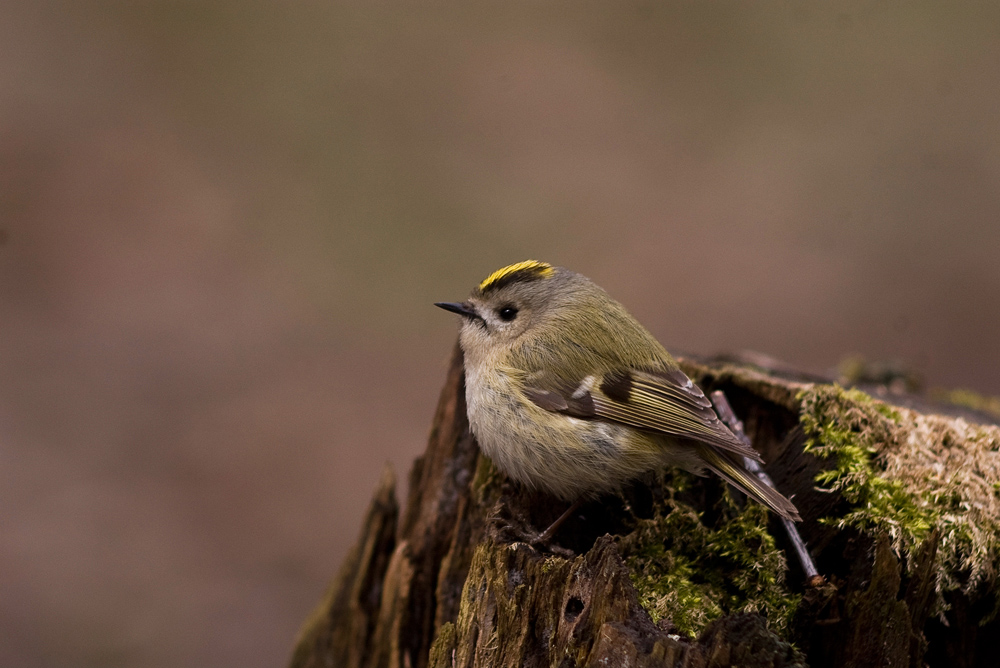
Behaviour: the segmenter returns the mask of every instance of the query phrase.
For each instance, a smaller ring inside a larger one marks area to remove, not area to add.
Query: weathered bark
[[[728,512],[719,483],[699,478],[681,492],[663,492],[662,485],[639,483],[621,495],[585,505],[560,531],[553,551],[540,550],[518,540],[558,516],[565,506],[512,485],[480,454],[466,422],[461,353],[456,351],[438,406],[427,451],[414,465],[405,513],[399,522],[391,475],[384,479],[369,510],[357,547],[349,555],[328,594],[303,629],[291,662],[292,667],[412,668],[548,666],[799,666],[911,666],[936,665],[987,666],[1000,650],[996,621],[980,626],[992,613],[990,589],[948,591],[943,598],[951,606],[929,621],[935,607],[941,530],[928,531],[917,549],[904,554],[882,532],[840,527],[819,519],[841,516],[849,505],[840,494],[817,490],[816,475],[831,465],[802,449],[808,436],[800,423],[801,393],[814,380],[726,362],[685,364],[685,370],[707,391],[723,389],[767,464],[766,470],[782,492],[793,497],[803,517],[801,532],[827,582],[804,583],[800,568],[790,560],[785,587],[791,597],[802,595],[791,624],[779,629],[760,614],[730,610],[702,627],[696,639],[686,635],[667,617],[655,623],[639,601],[631,558],[642,539],[670,543],[672,536],[655,536],[661,511],[679,499],[704,512],[700,518],[710,524]],[[776,521],[770,522],[778,550],[785,546]]]

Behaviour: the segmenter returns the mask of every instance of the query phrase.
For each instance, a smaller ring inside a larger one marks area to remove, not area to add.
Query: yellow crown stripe
[[[533,260],[527,260],[521,262],[509,265],[494,272],[485,279],[478,287],[479,292],[485,291],[504,279],[516,273],[524,272],[531,275],[536,278],[548,278],[556,271],[550,264]]]

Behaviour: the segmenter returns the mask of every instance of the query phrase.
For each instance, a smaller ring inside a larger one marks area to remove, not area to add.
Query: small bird
[[[671,466],[700,474],[707,468],[786,519],[800,520],[794,504],[745,469],[743,456],[761,462],[759,454],[736,437],[718,417],[707,397],[652,335],[602,289],[581,274],[532,259],[501,268],[482,281],[465,302],[434,304],[462,316],[460,342],[464,355],[469,425],[483,452],[511,479],[575,504],[533,542],[543,542],[551,538],[559,524],[584,501],[618,489],[645,472]]]

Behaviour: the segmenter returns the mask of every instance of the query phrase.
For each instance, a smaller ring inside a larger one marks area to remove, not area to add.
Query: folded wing
[[[531,380],[526,393],[529,399],[544,409],[586,419],[604,419],[644,430],[697,441],[756,460],[761,461],[759,454],[736,438],[719,419],[705,394],[679,369],[663,371],[646,371],[623,369],[583,379],[576,387],[561,387],[536,374]]]

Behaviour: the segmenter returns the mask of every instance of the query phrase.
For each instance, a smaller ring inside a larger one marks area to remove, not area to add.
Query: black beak
[[[440,302],[433,305],[471,319],[481,319],[481,317],[472,306],[466,303],[452,303]]]

